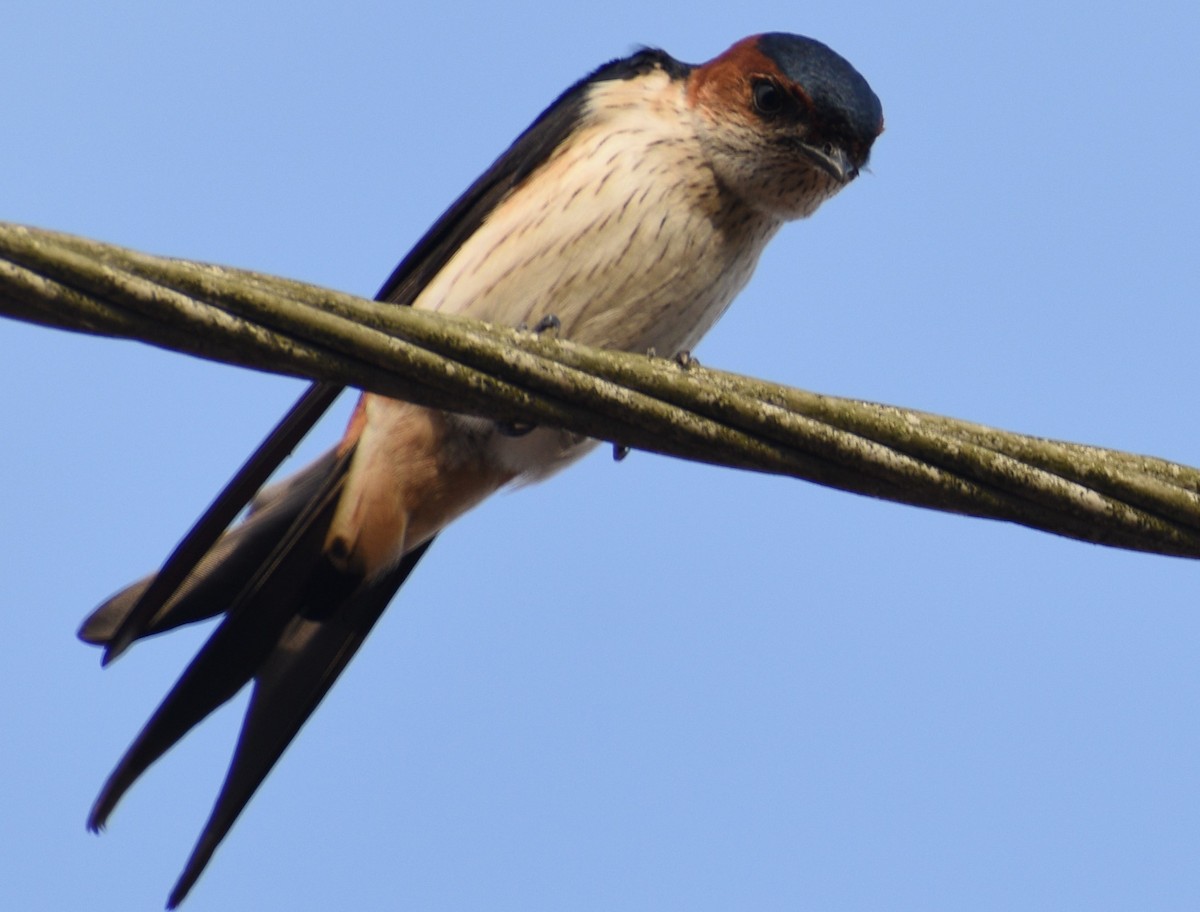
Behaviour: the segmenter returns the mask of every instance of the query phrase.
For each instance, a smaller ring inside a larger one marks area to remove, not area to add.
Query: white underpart
[[[701,150],[682,84],[659,70],[635,79],[597,83],[592,90],[584,126],[524,185],[500,204],[420,295],[414,305],[508,325],[533,324],[548,314],[561,320],[561,337],[592,345],[634,351],[653,348],[666,356],[695,345],[747,282],[763,248],[782,222],[747,208],[720,187]],[[529,480],[543,477],[587,450],[559,432],[539,431],[522,438],[491,437],[487,444],[500,464]]]

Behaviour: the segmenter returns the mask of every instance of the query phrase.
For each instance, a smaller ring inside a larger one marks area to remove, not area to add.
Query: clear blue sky
[[[1200,568],[1190,562],[1115,552],[1013,527],[880,503],[802,484],[636,454],[617,466],[602,452],[547,485],[498,498],[445,534],[218,853],[185,909],[660,910],[1200,909]],[[720,6],[675,2],[420,4],[212,3],[13,4],[0,31],[0,218],[80,233],[149,251],[251,267],[370,295],[424,228],[559,90],[597,64],[645,42],[698,62],[756,30],[791,30],[823,39],[854,62],[881,96],[888,122],[869,175],[775,241],[750,287],[697,353],[704,362],[815,390],[922,408],[1018,430],[1200,463],[1198,388],[1200,17],[1196,4],[769,2]],[[95,602],[157,563],[300,386],[137,346],[0,322],[3,661],[0,665],[0,907],[30,911],[159,909],[223,777],[242,702],[214,718],[133,789],[100,839],[82,827],[97,787],[204,635],[198,630],[141,645],[105,672],[73,631]],[[336,437],[344,412],[304,452],[314,455]]]

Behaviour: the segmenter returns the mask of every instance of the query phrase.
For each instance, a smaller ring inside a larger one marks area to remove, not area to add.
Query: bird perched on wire
[[[747,38],[704,65],[687,65],[658,50],[644,50],[604,65],[563,93],[440,218],[394,271],[378,299],[509,325],[554,326],[563,337],[598,347],[668,353],[690,349],[714,323],[749,278],[765,245],[785,222],[810,215],[857,176],[883,126],[880,102],[863,77],[842,57],[813,39],[776,32]],[[222,620],[111,774],[90,814],[89,827],[99,829],[136,778],[209,713],[253,681],[252,696],[229,772],[204,830],[167,904],[181,902],[258,786],[353,654],[435,536],[453,519],[508,483],[540,480],[584,454],[592,443],[552,428],[516,428],[363,393],[341,442],[309,467],[257,495],[244,522],[216,536],[339,389],[316,383],[206,516],[208,531],[196,530],[160,572],[115,595],[83,622],[81,638],[106,647],[106,662],[142,636],[224,613]]]

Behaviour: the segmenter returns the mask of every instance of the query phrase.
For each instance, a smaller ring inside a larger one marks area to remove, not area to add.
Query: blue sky
[[[972,909],[1182,909],[1200,905],[1200,574],[1192,562],[1110,551],[1010,526],[902,508],[800,483],[635,454],[618,466],[602,452],[544,486],[497,498],[446,533],[225,842],[185,909]],[[925,409],[1028,432],[1200,463],[1195,411],[1200,188],[1191,159],[1200,142],[1200,13],[1194,4],[765,3],[706,8],[684,3],[528,4],[233,4],[43,3],[6,10],[0,45],[5,140],[0,145],[0,218],[74,232],[148,251],[250,267],[370,295],[425,227],[561,89],[594,66],[645,42],[698,62],[757,30],[792,30],[826,41],[861,69],[882,99],[888,124],[869,173],[819,213],[778,236],[751,285],[697,352],[703,362],[814,390]],[[299,384],[114,341],[90,339],[0,322],[4,491],[0,584],[8,633],[0,677],[0,906],[29,910],[161,908],[224,774],[242,703],[227,708],[158,764],[123,803],[101,839],[83,829],[97,787],[204,635],[197,630],[142,644],[108,670],[72,634],[97,601],[156,564],[299,389]],[[336,438],[345,408],[306,445],[310,457]]]

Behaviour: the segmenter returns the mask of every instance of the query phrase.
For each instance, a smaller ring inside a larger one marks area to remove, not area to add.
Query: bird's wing
[[[482,224],[490,212],[542,164],[575,129],[583,116],[587,84],[595,78],[614,78],[628,71],[630,59],[612,62],[564,92],[439,218],[404,257],[375,296],[376,300],[409,306],[458,249]],[[182,539],[157,574],[147,580],[105,641],[104,664],[110,663],[138,639],[163,627],[154,621],[161,618],[168,603],[241,510],[331,405],[343,388],[334,384],[312,383]]]
[[[97,609],[80,631],[88,641],[109,644],[117,637],[128,643],[145,634],[225,611],[225,617],[138,736],[107,781],[88,820],[93,830],[101,827],[125,791],[143,771],[207,715],[253,679],[254,690],[226,781],[184,872],[170,896],[171,907],[180,902],[263,779],[369,633],[370,629],[431,542],[423,543],[383,576],[367,581],[346,579],[318,558],[353,448],[345,442],[307,485],[294,486],[272,515],[272,535],[279,531],[280,516],[286,517],[286,529],[276,544],[264,534],[245,534],[229,548],[219,542],[206,558],[203,552],[175,570],[179,580],[156,597],[162,601],[138,608],[140,594],[128,590]],[[606,66],[564,92],[437,221],[390,276],[376,298],[408,306],[496,206],[530,177],[575,130],[586,113],[586,94],[589,80],[630,76],[653,64],[644,53]],[[236,513],[258,487],[227,487]],[[267,447],[266,462],[282,460],[287,451]],[[310,428],[323,407],[303,418]],[[236,529],[224,537],[231,542],[240,532]],[[260,532],[270,524],[261,518],[257,526]],[[314,599],[314,574],[321,579]],[[132,586],[149,589],[152,580]]]

